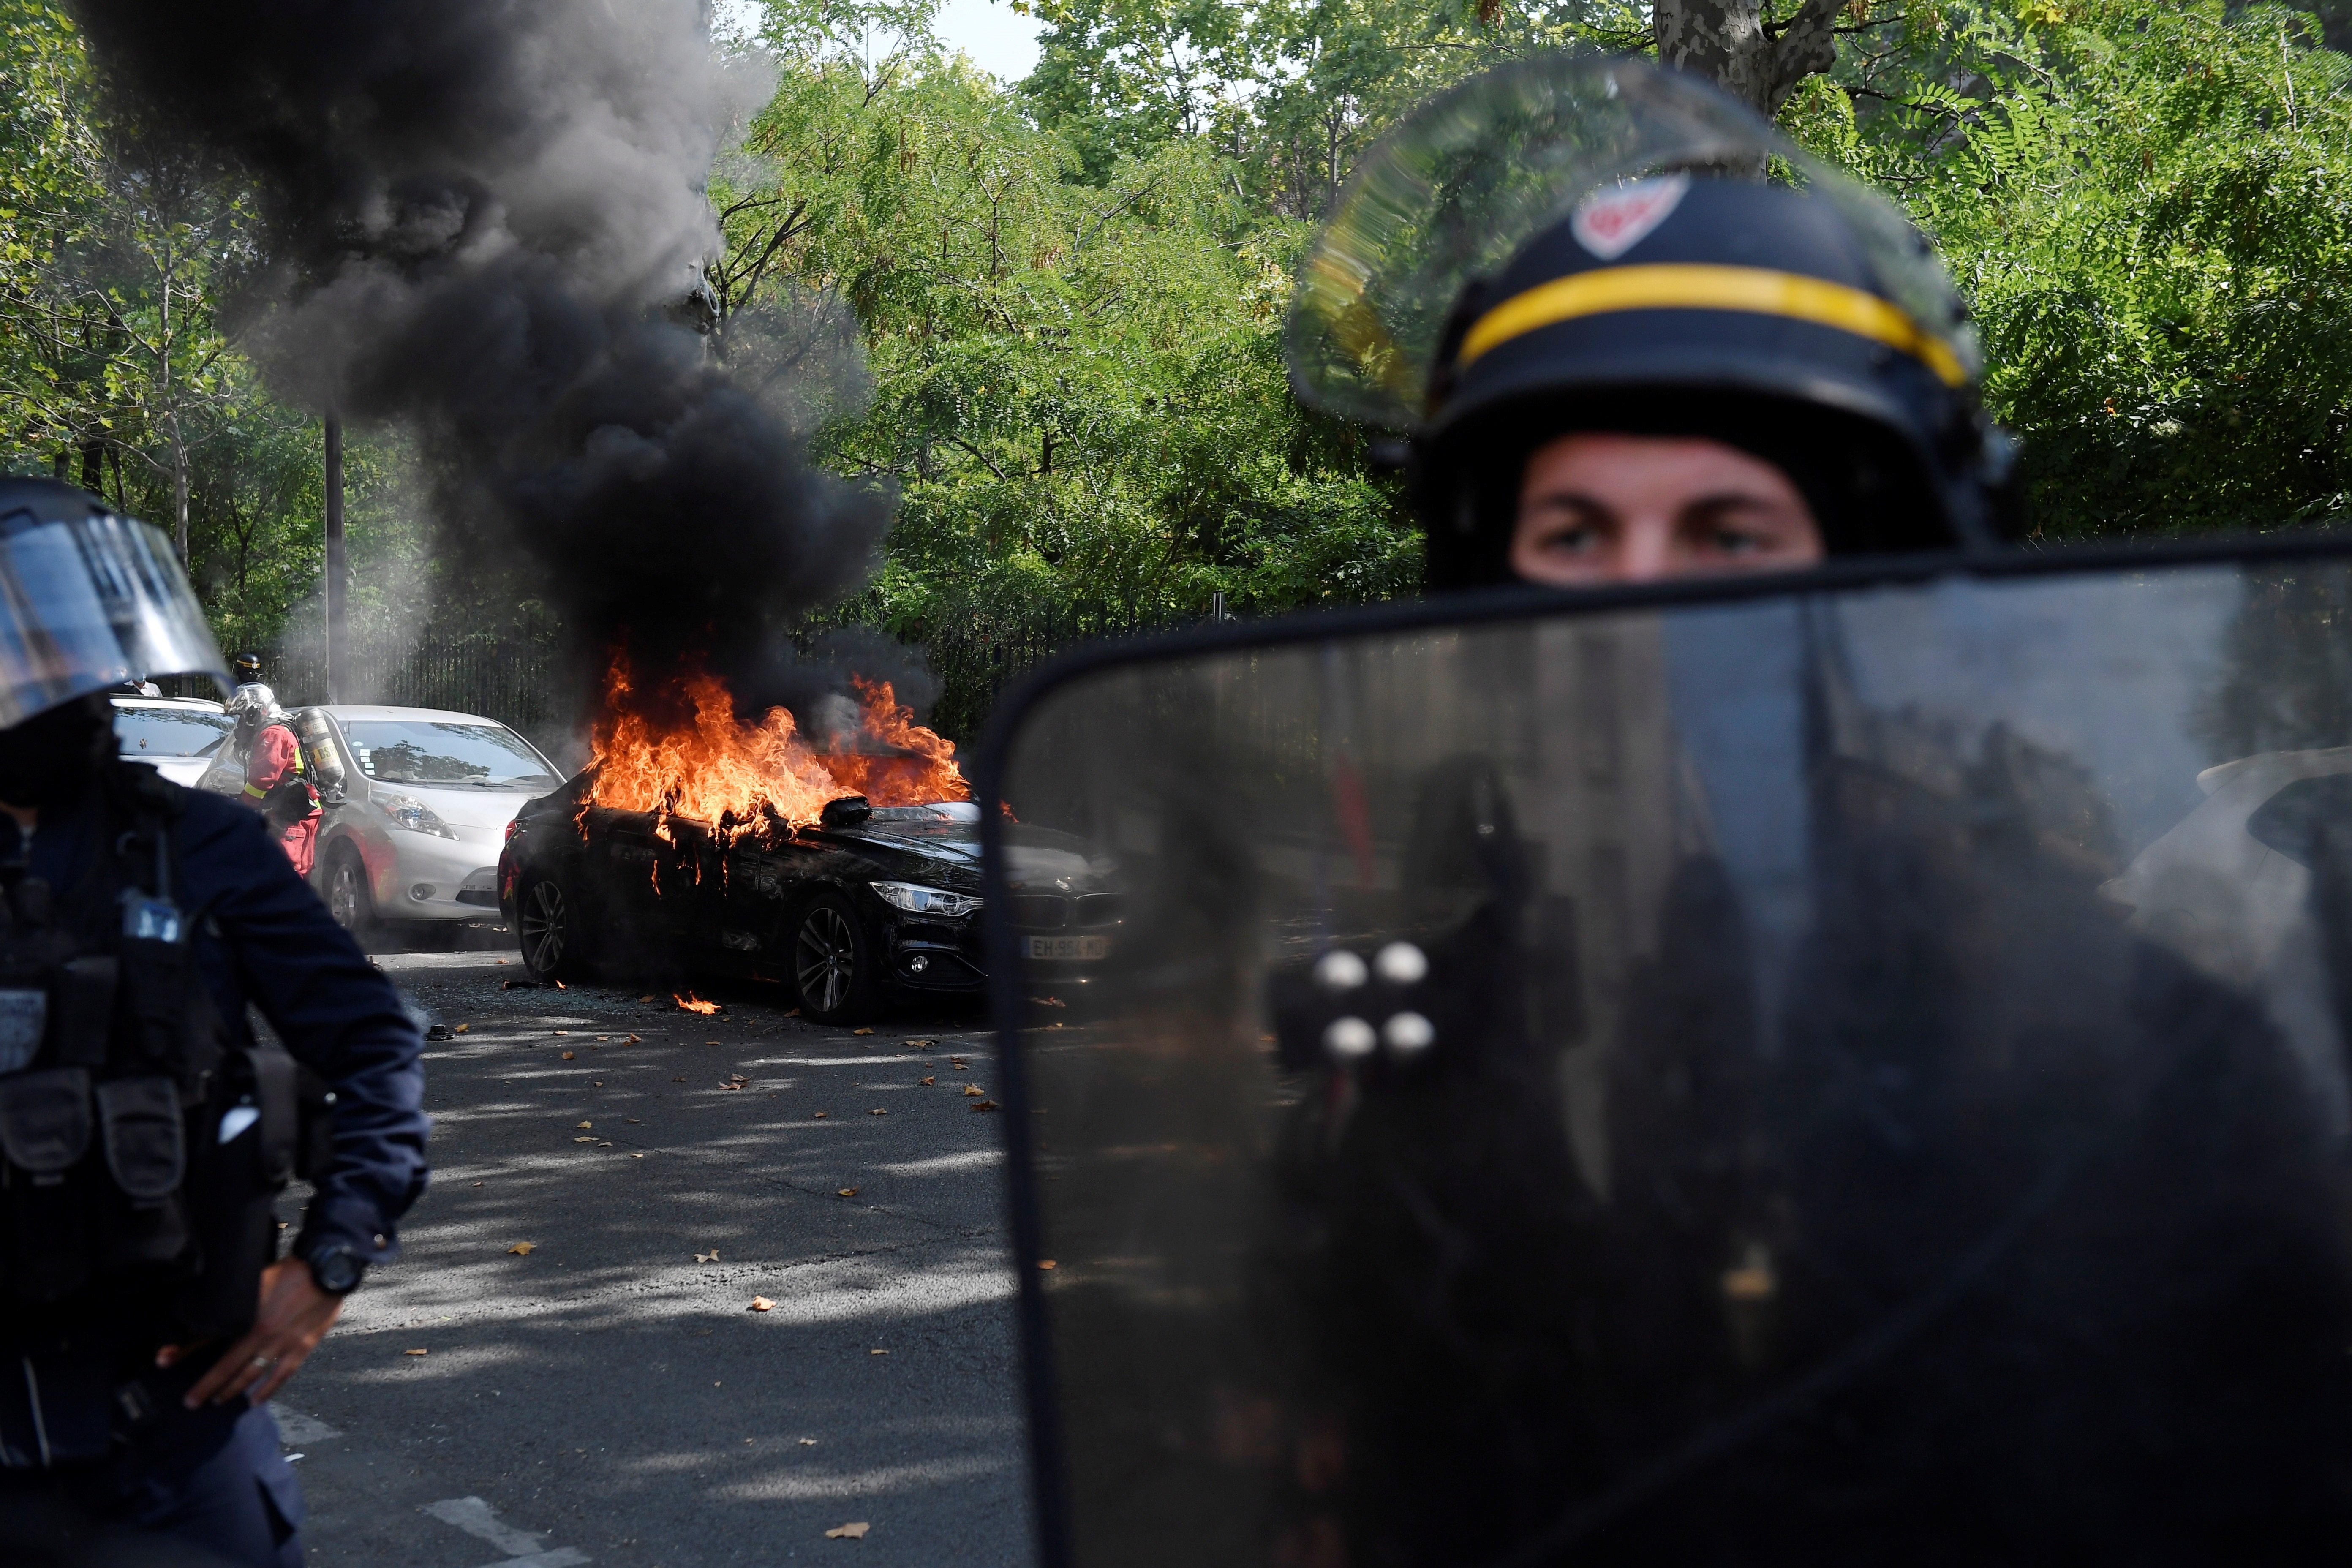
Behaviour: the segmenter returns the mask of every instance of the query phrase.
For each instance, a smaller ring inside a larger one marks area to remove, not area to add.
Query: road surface
[[[804,1024],[772,987],[719,991],[723,1010],[707,1017],[637,991],[532,988],[507,953],[383,954],[378,962],[434,1020],[465,1032],[427,1047],[434,1185],[406,1220],[403,1259],[370,1277],[335,1331],[278,1402],[310,1503],[310,1559],[342,1568],[560,1568],[590,1562],[622,1568],[854,1561],[862,1566],[1025,1563],[1029,1544],[999,1127],[978,1013],[919,1016],[861,1035]]]

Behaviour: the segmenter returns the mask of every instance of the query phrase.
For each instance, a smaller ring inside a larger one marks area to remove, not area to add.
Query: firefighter
[[[1438,591],[1514,580],[1567,586],[1706,573],[1796,570],[1833,556],[1990,545],[2011,530],[2012,445],[1981,410],[1976,347],[1961,305],[1925,241],[1883,200],[1808,160],[1729,102],[1647,66],[1571,67],[1539,60],[1480,77],[1406,123],[1360,169],[1303,273],[1290,335],[1294,384],[1309,402],[1407,433],[1409,492],[1427,531],[1426,585]],[[1446,187],[1430,174],[1449,159],[1506,164],[1532,186],[1472,176]],[[1761,178],[1767,168],[1793,169],[1802,181]]]
[[[232,670],[236,685],[239,687],[260,684],[262,677],[262,662],[258,654],[248,651],[236,654],[232,662]]]
[[[236,743],[245,766],[241,797],[270,824],[298,873],[307,878],[314,866],[317,837],[321,816],[319,791],[308,775],[302,747],[271,688],[256,682],[239,686],[226,707],[237,720]]]
[[[169,1535],[232,1563],[291,1568],[301,1562],[302,1501],[266,1403],[305,1362],[369,1267],[394,1256],[396,1222],[425,1184],[420,1037],[395,992],[332,921],[257,816],[115,756],[106,689],[129,671],[226,673],[164,536],[59,482],[14,479],[0,488],[0,1522],[68,1506],[104,1527]],[[290,1251],[281,1258],[272,1201],[299,1163],[316,1190]],[[255,1038],[247,1006],[268,1017],[284,1047]]]

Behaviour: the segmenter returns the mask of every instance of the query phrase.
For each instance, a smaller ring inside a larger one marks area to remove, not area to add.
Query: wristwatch
[[[316,1248],[305,1256],[305,1260],[315,1282],[321,1290],[338,1297],[347,1296],[361,1283],[367,1263],[353,1247],[344,1244],[331,1244]]]

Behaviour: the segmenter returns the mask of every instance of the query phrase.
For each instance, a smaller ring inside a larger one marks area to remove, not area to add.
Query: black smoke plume
[[[812,364],[827,357],[813,335],[770,349],[765,362],[798,361],[799,370],[750,388],[712,365],[693,320],[701,265],[719,239],[701,186],[729,113],[698,0],[75,0],[117,122],[135,145],[211,154],[254,182],[268,235],[243,338],[279,392],[316,410],[413,430],[430,465],[446,547],[467,561],[517,561],[566,621],[576,675],[593,685],[611,649],[624,645],[642,679],[702,662],[730,679],[740,701],[788,685],[779,651],[800,612],[856,584],[869,570],[887,516],[884,502],[810,470],[801,451]]]

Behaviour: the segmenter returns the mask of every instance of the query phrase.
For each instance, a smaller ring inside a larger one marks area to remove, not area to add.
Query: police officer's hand
[[[188,1391],[184,1403],[192,1409],[207,1401],[226,1403],[248,1393],[255,1405],[266,1402],[293,1375],[322,1339],[341,1310],[343,1299],[319,1289],[306,1262],[289,1258],[271,1265],[262,1273],[258,1310],[253,1330],[223,1353],[208,1373]],[[194,1347],[172,1345],[158,1351],[157,1366],[170,1367]]]

